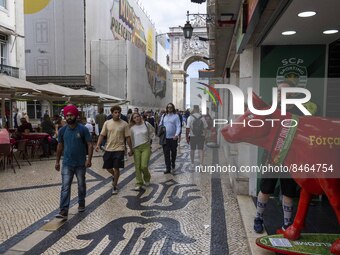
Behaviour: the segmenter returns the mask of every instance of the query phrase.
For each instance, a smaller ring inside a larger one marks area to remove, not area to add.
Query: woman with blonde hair
[[[150,123],[143,121],[141,115],[136,112],[131,115],[130,125],[132,144],[134,155],[135,168],[136,174],[136,185],[134,190],[140,191],[143,185],[148,186],[150,183],[151,176],[148,167],[151,154],[151,140],[154,136],[154,129]]]

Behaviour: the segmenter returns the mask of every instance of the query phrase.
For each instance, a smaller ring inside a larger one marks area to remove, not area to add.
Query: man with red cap
[[[76,106],[72,105],[67,105],[64,109],[64,114],[67,124],[58,131],[58,143],[56,159],[55,170],[60,171],[60,160],[63,150],[64,152],[63,163],[61,168],[62,180],[62,184],[60,202],[60,211],[56,218],[67,219],[70,201],[71,186],[74,175],[76,175],[78,186],[78,212],[83,212],[85,208],[86,184],[85,180],[86,168],[91,167],[92,163],[91,163],[93,151],[93,146],[92,146],[90,133],[86,127],[77,123],[78,110]],[[88,156],[86,160],[87,150],[88,152]]]

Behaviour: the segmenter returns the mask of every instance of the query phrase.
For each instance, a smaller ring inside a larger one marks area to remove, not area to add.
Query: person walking
[[[208,126],[208,125],[204,117],[200,114],[199,107],[198,105],[194,105],[193,112],[188,118],[187,122],[186,131],[186,140],[189,145],[190,143],[190,152],[191,164],[191,168],[193,168],[195,164],[194,157],[195,159],[195,152],[196,148],[199,152],[200,158],[200,165],[203,165],[204,157],[203,146],[204,148],[205,133]]]
[[[117,186],[120,173],[119,170],[120,168],[124,168],[125,140],[125,138],[130,149],[129,156],[133,155],[133,153],[130,135],[130,130],[128,125],[125,121],[120,118],[121,112],[121,107],[117,105],[110,108],[111,112],[112,118],[104,123],[103,128],[100,134],[95,150],[98,152],[101,144],[105,136],[106,138],[105,152],[103,158],[104,161],[103,168],[107,170],[111,174],[113,178],[112,183],[113,188],[111,193],[114,195],[118,194],[118,188]]]
[[[104,110],[103,107],[100,107],[98,110],[99,113],[95,116],[95,122],[98,126],[98,130],[99,134],[100,134],[104,124],[107,118],[106,114],[104,114]]]
[[[51,120],[49,115],[47,114],[46,113],[43,117],[43,120],[41,124],[41,131],[50,135],[50,138],[46,137],[41,141],[42,148],[43,150],[43,154],[39,156],[42,158],[45,157],[49,157],[52,147],[55,149],[56,139],[53,138],[55,134],[55,128],[53,123]]]
[[[82,125],[77,123],[78,110],[76,106],[72,105],[64,106],[64,115],[66,119],[67,125],[60,129],[58,135],[58,142],[56,157],[55,170],[60,172],[60,161],[63,150],[64,152],[63,163],[61,168],[62,180],[62,185],[60,199],[60,213],[55,217],[65,219],[68,217],[69,203],[70,205],[71,186],[74,175],[76,175],[78,186],[78,212],[83,212],[85,208],[86,187],[85,176],[87,167],[91,167],[92,163],[91,163],[93,151],[90,135],[88,129]],[[86,160],[86,151],[88,151],[88,156]]]
[[[139,191],[143,185],[148,186],[150,183],[151,176],[148,167],[151,154],[151,140],[154,136],[154,129],[152,125],[147,121],[143,121],[141,115],[138,113],[133,113],[131,117],[130,126],[133,151],[135,167],[136,175],[136,185],[134,190]]]
[[[130,109],[132,108],[128,109],[127,113],[126,117],[127,115],[128,122],[129,124],[131,119],[132,113],[132,109]]]
[[[181,141],[181,137],[183,124],[183,118],[182,113],[178,110],[180,109],[176,109],[176,113],[179,117],[180,121],[180,131],[178,139],[178,147]]]
[[[107,119],[107,115],[105,114],[104,113],[104,109],[103,107],[99,107],[98,112],[98,113],[95,117],[95,124],[97,125],[98,129],[98,134],[97,132],[98,136],[100,134],[104,124]],[[105,142],[105,138],[100,146],[104,146],[106,141]]]
[[[176,111],[174,104],[170,103],[169,103],[166,108],[165,114],[162,117],[160,121],[159,126],[164,126],[166,130],[166,144],[163,144],[163,150],[165,161],[166,166],[166,170],[163,174],[167,174],[171,173],[171,169],[174,170],[175,168],[175,163],[177,154],[177,150],[178,140],[181,130],[180,119]]]

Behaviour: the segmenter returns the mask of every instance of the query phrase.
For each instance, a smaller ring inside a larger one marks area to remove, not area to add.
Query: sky
[[[190,108],[190,104],[192,103],[190,99],[193,98],[197,97],[197,90],[196,88],[197,84],[191,83],[190,79],[194,78],[198,78],[198,70],[206,68],[208,68],[207,64],[206,64],[203,62],[194,62],[189,66],[187,70],[187,74],[189,75],[187,78],[186,97],[186,108]]]
[[[191,13],[206,13],[206,3],[201,4],[193,3],[189,0],[137,0],[140,5],[144,8],[145,12],[149,15],[155,25],[157,33],[164,33],[169,31],[169,27],[173,27],[182,26],[186,23],[186,15],[187,9]]]

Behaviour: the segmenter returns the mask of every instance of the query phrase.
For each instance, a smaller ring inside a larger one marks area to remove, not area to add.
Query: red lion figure
[[[321,170],[316,167],[313,171],[289,171],[294,180],[301,186],[300,198],[294,222],[284,233],[284,237],[293,240],[298,239],[303,228],[309,205],[312,195],[326,194],[332,207],[335,212],[339,225],[340,223],[340,173],[339,169],[340,165],[340,119],[330,119],[319,117],[303,116],[298,118],[298,123],[288,151],[282,165],[289,166],[295,165],[300,166],[321,166]],[[281,121],[288,119],[292,119],[292,114],[289,113],[285,116],[281,116],[279,109],[269,116],[265,116],[255,115],[248,110],[233,122],[241,123],[245,122],[245,125],[241,124],[232,125],[230,124],[223,128],[221,132],[225,140],[232,143],[245,142],[262,147],[272,154],[273,146],[278,140],[278,135],[283,125]],[[253,104],[255,109],[269,109],[269,106],[253,93]],[[332,244],[331,251],[332,254],[340,255],[340,238]],[[246,124],[252,119],[250,126]],[[270,119],[276,119],[276,121],[267,121]],[[272,162],[276,160],[271,158]]]

